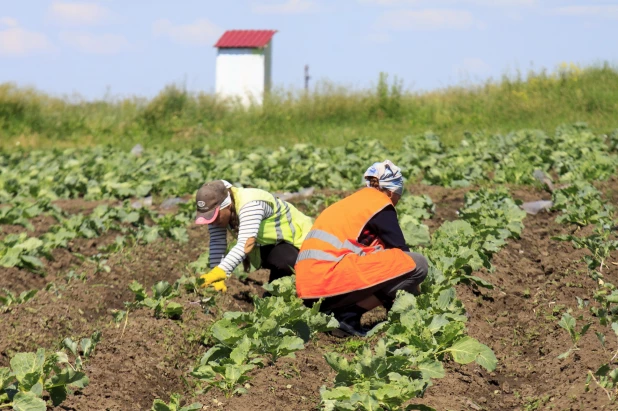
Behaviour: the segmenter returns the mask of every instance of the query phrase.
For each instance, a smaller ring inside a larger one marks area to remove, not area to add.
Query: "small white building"
[[[269,91],[271,83],[272,51],[272,38],[276,32],[275,30],[231,30],[225,32],[215,45],[218,50],[216,62],[216,86],[215,90],[217,95],[223,97],[239,98],[242,104],[246,106],[253,104],[262,105],[264,93]]]

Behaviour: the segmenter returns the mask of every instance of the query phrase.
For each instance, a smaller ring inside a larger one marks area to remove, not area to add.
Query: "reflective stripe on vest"
[[[346,250],[361,256],[365,254],[364,250],[348,240],[342,243],[336,236],[322,230],[314,229],[309,232],[306,239],[316,239],[327,243],[339,250]],[[337,257],[325,251],[309,249],[301,251],[295,263],[308,259],[336,262],[340,261],[344,256]]]
[[[333,262],[338,262],[342,260],[344,256],[337,257],[327,252],[320,250],[304,250],[299,253],[298,257],[297,262],[300,261],[310,259]]]
[[[281,227],[281,205],[280,201],[277,197],[273,195],[274,203],[273,211],[274,211],[275,228],[277,237],[277,243],[281,242],[284,239]],[[291,219],[287,222],[291,225]]]
[[[292,232],[292,237],[295,238],[296,236],[296,230],[292,221],[292,216],[291,211],[287,202],[284,202],[286,214],[286,217],[288,221],[290,228]]]

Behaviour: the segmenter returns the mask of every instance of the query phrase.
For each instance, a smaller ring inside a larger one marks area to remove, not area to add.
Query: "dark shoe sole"
[[[345,322],[340,322],[340,327],[330,332],[332,335],[339,338],[343,338],[355,336],[358,337],[366,337],[368,331],[362,330],[358,330],[348,324],[344,323]]]

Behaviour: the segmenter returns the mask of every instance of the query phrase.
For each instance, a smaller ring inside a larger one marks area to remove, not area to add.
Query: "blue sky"
[[[32,86],[57,95],[78,94],[89,99],[111,96],[153,96],[169,83],[184,83],[190,90],[211,92],[214,88],[215,50],[212,46],[226,29],[277,29],[273,46],[273,84],[280,87],[303,87],[303,65],[309,64],[313,83],[318,80],[329,80],[339,85],[355,88],[372,87],[381,71],[400,77],[405,86],[414,90],[426,90],[467,82],[475,82],[532,67],[554,69],[563,61],[585,65],[607,61],[618,65],[618,1],[598,0],[335,0],[176,0],[108,0],[86,1],[36,0],[0,0],[0,81]]]

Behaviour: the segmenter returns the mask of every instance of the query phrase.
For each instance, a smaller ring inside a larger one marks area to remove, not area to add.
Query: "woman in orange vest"
[[[395,206],[403,193],[403,179],[400,169],[388,160],[380,163],[374,163],[364,174],[367,186],[348,197],[330,206],[319,215],[301,246],[295,267],[297,294],[310,306],[320,298],[324,298],[321,311],[332,312],[341,325],[339,335],[366,336],[366,330],[361,327],[360,321],[362,314],[382,304],[389,311],[399,289],[418,295],[420,291],[420,285],[427,275],[428,269],[427,260],[420,254],[411,252],[405,243],[404,237],[398,222]]]

